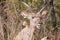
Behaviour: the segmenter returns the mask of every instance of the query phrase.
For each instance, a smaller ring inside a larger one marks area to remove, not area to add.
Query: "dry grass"
[[[3,2],[1,3],[0,4],[0,40],[13,40],[14,37],[21,31],[23,27],[22,28],[22,23],[24,19],[23,18],[17,10],[18,9],[16,4],[11,2]],[[41,31],[44,29],[40,30],[36,29],[35,33],[33,34],[35,34],[35,38],[36,40],[40,40],[44,35],[44,31]],[[55,40],[60,40],[60,35],[59,37],[60,33],[60,30],[58,30],[57,33],[57,39]],[[50,30],[46,29],[45,35],[46,37],[48,33],[49,36],[49,31]],[[55,35],[56,35],[55,32],[52,32],[50,35],[54,34]]]

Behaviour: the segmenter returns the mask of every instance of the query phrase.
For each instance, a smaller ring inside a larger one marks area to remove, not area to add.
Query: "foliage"
[[[23,1],[30,5],[29,6],[31,6],[34,9],[35,12],[39,11],[42,7],[43,6],[43,1],[42,0],[0,0],[0,40],[4,40],[3,25],[5,24],[6,25],[5,28],[7,32],[7,37],[8,37],[7,40],[13,40],[13,37],[17,35],[19,31],[21,31],[24,27],[22,27],[22,23],[24,20],[28,20],[29,21],[28,19],[25,19],[20,15],[20,13],[19,13],[20,10],[26,10],[26,8],[24,7],[24,5],[20,2]],[[49,5],[49,1],[47,0],[47,8],[46,8],[48,10],[48,14],[46,15],[46,18],[44,18],[44,21],[45,21],[44,27],[45,26],[45,28],[43,28],[42,30],[38,30],[38,29],[36,29],[37,31],[35,32],[36,40],[38,40],[44,36],[46,36],[48,34],[49,35],[50,32],[52,32],[52,34],[55,33],[55,31],[57,27],[57,30],[59,30],[57,31],[57,35],[60,32],[60,0],[54,0],[54,9],[55,9],[55,14],[56,14],[56,21],[58,22],[56,23],[56,28],[52,26],[52,23],[51,22],[52,20],[51,20],[51,15],[50,15],[50,5]],[[6,3],[3,3],[3,5],[1,4],[1,2],[5,1]],[[57,40],[59,40],[58,38],[59,38],[60,36],[59,37],[57,37]],[[7,6],[4,8],[4,6]],[[6,17],[8,17],[6,18]],[[45,32],[45,31],[47,31]],[[4,9],[3,9],[4,8]],[[18,10],[19,10],[19,11]],[[37,32],[37,33],[36,33]],[[45,33],[45,34],[44,34]],[[39,36],[40,35],[40,36]]]

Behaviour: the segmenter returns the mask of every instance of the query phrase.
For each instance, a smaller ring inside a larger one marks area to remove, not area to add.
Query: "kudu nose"
[[[42,25],[43,23],[42,22],[38,22],[37,27],[38,29],[42,29]]]
[[[40,29],[40,24],[39,25],[38,23],[37,28]]]

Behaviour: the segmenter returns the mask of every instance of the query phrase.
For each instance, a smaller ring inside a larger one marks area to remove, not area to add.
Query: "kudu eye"
[[[31,18],[34,19],[34,17]]]

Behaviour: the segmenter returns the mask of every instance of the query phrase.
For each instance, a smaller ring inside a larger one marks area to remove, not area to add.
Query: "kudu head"
[[[42,15],[46,15],[47,13],[46,9],[44,12],[43,10],[45,7],[42,8],[39,12],[35,13],[34,12],[32,8],[27,4],[24,2],[22,2],[25,6],[27,9],[28,11],[29,9],[30,13],[24,11],[20,11],[21,15],[25,18],[28,18],[30,20],[30,24],[31,26],[34,25],[33,27],[35,27],[39,29],[40,29],[40,24],[39,21],[40,23],[40,18]]]

